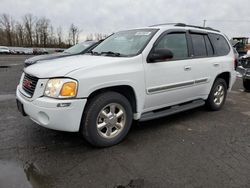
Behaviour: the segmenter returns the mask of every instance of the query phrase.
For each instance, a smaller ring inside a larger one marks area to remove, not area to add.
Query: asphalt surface
[[[26,56],[0,56],[0,184],[0,188],[53,187],[87,188],[104,187],[111,188],[116,187],[123,188],[138,187],[155,188],[159,187],[182,188],[199,188],[203,187],[214,188],[239,188],[250,187],[250,93],[243,92],[241,80],[237,80],[232,92],[228,94],[227,100],[223,109],[217,112],[209,112],[203,107],[172,116],[143,123],[135,123],[125,141],[113,147],[101,149],[95,148],[86,143],[78,133],[70,133],[54,131],[38,126],[26,117],[22,117],[16,108],[14,92],[22,71],[22,64]]]

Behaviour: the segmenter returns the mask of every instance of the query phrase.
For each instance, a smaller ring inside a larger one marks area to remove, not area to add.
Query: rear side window
[[[226,55],[230,52],[230,48],[226,40],[222,35],[214,34],[209,34],[209,36],[210,38],[216,53],[216,55],[217,55],[221,56]]]
[[[191,38],[192,40],[194,53],[193,55],[197,57],[202,57],[207,56],[206,44],[205,42],[204,35],[198,34],[191,34]]]
[[[173,59],[183,59],[188,57],[188,50],[187,45],[186,34],[184,33],[171,33],[164,36],[163,37],[155,47],[156,49],[160,49],[164,48],[168,49],[172,51],[174,56]]]

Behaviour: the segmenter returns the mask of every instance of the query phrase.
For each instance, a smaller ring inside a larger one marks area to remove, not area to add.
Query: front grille
[[[22,85],[22,89],[28,94],[29,94],[30,97],[32,97],[34,93],[38,80],[39,79],[35,77],[28,74],[25,74],[23,80]]]

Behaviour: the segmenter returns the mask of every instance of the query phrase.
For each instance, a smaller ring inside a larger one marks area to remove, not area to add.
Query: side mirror
[[[173,58],[173,56],[174,56],[172,51],[168,49],[153,49],[155,50],[151,51],[148,57],[148,62],[155,63],[153,62],[158,62],[168,60]]]

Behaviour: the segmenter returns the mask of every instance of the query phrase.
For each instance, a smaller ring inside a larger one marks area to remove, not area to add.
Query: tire
[[[209,109],[213,111],[217,111],[221,109],[225,102],[227,94],[227,85],[224,79],[218,78],[217,78],[214,83],[207,100],[206,101],[206,105]]]
[[[107,92],[98,95],[91,99],[89,103],[88,103],[84,112],[81,124],[81,128],[80,130],[83,136],[91,145],[99,147],[105,147],[112,146],[119,143],[125,138],[129,131],[132,123],[132,119],[133,115],[132,108],[130,103],[126,97],[116,92]]]
[[[243,79],[243,86],[245,90],[246,91],[250,91],[250,80],[247,79]]]

